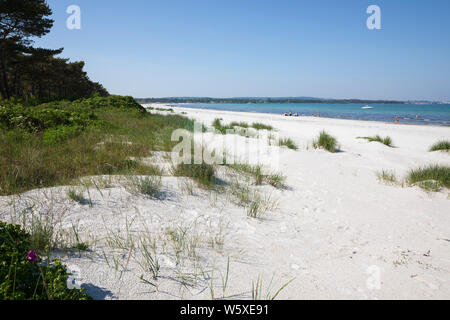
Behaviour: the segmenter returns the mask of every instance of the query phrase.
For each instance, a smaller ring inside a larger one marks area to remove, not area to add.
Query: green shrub
[[[0,105],[0,196],[23,192],[35,188],[69,184],[79,177],[115,174],[151,175],[157,171],[154,167],[142,164],[139,158],[148,157],[151,151],[170,151],[179,142],[171,141],[172,132],[176,129],[185,129],[192,132],[195,124],[193,120],[177,115],[164,115],[142,112],[140,106],[130,97],[111,96],[106,98],[98,97],[73,101],[56,101],[36,106],[24,106],[4,103]],[[137,160],[129,160],[131,156]],[[207,130],[203,125],[203,131]]]
[[[450,189],[450,166],[431,165],[429,166],[420,168],[412,170],[408,173],[406,180],[411,185],[416,184],[422,187],[428,187],[433,186],[434,191],[435,190],[442,186]]]
[[[79,135],[84,129],[83,127],[79,126],[58,126],[60,127],[53,128],[47,129],[49,130],[44,131],[42,139],[45,144],[57,144],[65,141],[70,138],[72,138]]]
[[[432,146],[431,146],[429,151],[431,152],[438,151],[450,151],[450,141],[446,141],[444,140],[436,143]]]
[[[92,300],[84,291],[84,289],[67,289],[67,280],[69,275],[64,265],[57,259],[51,263],[44,263],[38,256],[35,262],[27,260],[27,257],[32,249],[30,235],[24,231],[18,226],[0,222],[0,300]],[[45,286],[43,280],[43,279],[45,279]]]

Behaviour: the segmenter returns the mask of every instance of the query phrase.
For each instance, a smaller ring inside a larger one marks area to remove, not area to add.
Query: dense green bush
[[[78,126],[85,127],[97,118],[93,112],[87,109],[81,109],[75,110],[65,109],[65,104],[55,105],[43,105],[32,107],[28,107],[20,105],[13,105],[9,104],[0,108],[0,124],[7,129],[21,129],[30,132],[42,132],[48,129],[60,126]]]
[[[145,111],[140,105],[136,103],[132,97],[111,96],[107,97],[95,97],[77,100],[73,102],[65,101],[57,101],[46,103],[36,106],[9,103],[0,105],[0,125],[6,129],[21,129],[30,132],[42,132],[49,129],[60,127],[69,127],[86,128],[87,126],[96,122],[98,118],[94,111],[100,109],[114,108],[124,110],[134,110],[141,113]]]
[[[47,144],[57,144],[62,142],[68,139],[76,136],[80,134],[84,129],[82,126],[58,126],[60,127],[51,128],[47,130],[43,133],[43,142]]]
[[[0,222],[0,300],[90,300],[91,298],[83,290],[73,289],[67,289],[67,283],[68,273],[65,266],[58,260],[53,261],[49,266],[38,257],[33,262],[33,254],[31,254],[30,235],[23,230],[18,226]],[[45,286],[43,281],[45,278]]]

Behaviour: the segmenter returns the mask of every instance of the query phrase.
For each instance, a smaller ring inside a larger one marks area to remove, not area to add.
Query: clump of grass
[[[413,185],[417,185],[425,189],[433,191],[437,191],[442,187],[450,188],[450,166],[433,165],[429,165],[429,166],[411,170],[408,174],[406,180],[408,184]]]
[[[229,125],[223,125],[221,121],[221,119],[217,118],[213,121],[212,125],[214,128],[222,134],[227,134],[227,131],[234,130],[233,126]]]
[[[179,182],[179,187],[183,193],[187,194],[188,195],[194,195],[194,185],[192,181],[190,180],[183,180]]]
[[[336,138],[335,138],[324,131],[322,131],[317,139],[313,141],[313,147],[316,149],[321,148],[328,151],[333,153],[336,152],[336,151],[338,147]]]
[[[439,151],[445,151],[449,152],[450,150],[450,141],[449,141],[444,140],[440,141],[431,146],[429,150],[430,152]]]
[[[379,142],[387,146],[392,147],[392,141],[391,137],[387,136],[384,138],[383,138],[379,135],[375,135],[377,136],[369,137],[358,137],[358,139],[365,139],[369,141],[370,142]]]
[[[212,126],[222,134],[227,134],[227,132],[235,130],[236,127],[247,129],[252,128],[258,131],[261,130],[265,130],[272,131],[274,127],[260,123],[254,123],[250,126],[248,123],[242,122],[233,122],[228,125],[226,125],[222,124],[222,119],[217,118],[213,121]],[[248,130],[242,131],[244,130],[239,130],[241,131],[235,132],[242,135],[248,135],[249,131]]]
[[[186,164],[182,163],[176,166],[173,170],[173,176],[180,176],[193,178],[199,185],[210,188],[216,184],[215,168],[211,165],[204,162],[201,164]]]
[[[395,184],[397,183],[397,179],[395,173],[391,171],[385,170],[383,169],[382,171],[377,173],[377,176],[379,180],[389,184]]]
[[[263,130],[272,131],[273,129],[273,127],[269,125],[266,125],[262,123],[253,123],[251,127],[257,130]]]
[[[79,251],[86,251],[89,249],[89,245],[87,242],[83,241],[81,241],[79,234],[75,226],[73,225],[72,224],[72,228],[75,239],[75,243],[72,245],[72,249],[75,249]]]
[[[249,128],[249,124],[244,122],[233,122],[229,125],[232,127],[238,127],[245,128]]]
[[[129,178],[130,180],[130,186],[132,191],[148,196],[152,198],[160,198],[161,194],[162,181],[160,176],[155,176],[137,177],[133,176]]]
[[[84,204],[87,202],[84,196],[83,192],[75,190],[76,189],[69,189],[67,193],[68,197],[75,202],[79,203],[80,204]]]
[[[279,287],[277,291],[272,294],[272,286],[275,274],[272,278],[267,289],[266,288],[267,292],[263,298],[263,276],[259,275],[256,282],[252,280],[252,287],[251,292],[252,296],[252,300],[263,300],[261,299],[270,300],[275,300],[278,295],[291,283],[296,279],[294,278],[292,279],[283,284],[281,287]]]
[[[169,108],[154,108],[154,110],[164,112],[172,112],[173,114],[174,110],[175,109]]]
[[[270,175],[267,177],[267,182],[274,187],[280,189],[285,187],[285,185],[286,177],[279,173],[275,173]]]
[[[27,231],[28,231],[30,235],[30,239],[31,247],[40,252],[45,252],[54,249],[57,245],[55,239],[55,231],[53,225],[48,221],[44,221],[33,219],[34,220],[31,224]]]
[[[294,143],[292,139],[288,138],[283,138],[278,141],[279,146],[285,146],[292,150],[298,150],[298,146]]]
[[[275,209],[277,207],[277,203],[276,202],[272,200],[270,196],[264,196],[264,197],[259,193],[256,192],[252,194],[252,195],[249,202],[246,207],[248,217],[259,219],[268,211]]]
[[[256,185],[261,185],[265,182],[271,185],[276,188],[284,188],[284,184],[286,177],[279,173],[263,174],[263,169],[261,165],[239,164],[234,164],[229,166],[234,170],[239,172],[243,172],[251,175],[254,179]]]

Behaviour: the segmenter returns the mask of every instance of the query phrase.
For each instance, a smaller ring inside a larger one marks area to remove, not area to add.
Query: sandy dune
[[[53,226],[69,232],[75,224],[82,240],[89,241],[91,252],[60,253],[64,262],[80,271],[80,281],[90,294],[99,299],[205,299],[229,297],[250,299],[252,283],[263,277],[263,298],[270,297],[287,281],[294,279],[279,295],[280,299],[450,299],[450,197],[448,189],[435,193],[427,193],[417,187],[390,186],[378,181],[376,173],[382,169],[394,170],[400,180],[410,168],[433,163],[450,165],[450,154],[440,152],[428,153],[429,146],[443,138],[450,138],[450,128],[442,127],[399,125],[373,122],[304,117],[295,118],[275,115],[174,108],[176,113],[183,112],[209,126],[215,118],[222,118],[224,123],[233,121],[260,122],[274,126],[279,136],[292,138],[300,148],[296,151],[281,147],[276,168],[287,177],[285,190],[280,190],[267,185],[250,187],[278,203],[278,207],[267,212],[261,219],[248,218],[245,209],[235,204],[230,194],[207,191],[195,187],[192,195],[186,192],[187,179],[163,177],[163,193],[159,199],[150,199],[129,191],[120,177],[115,177],[103,185],[88,188],[92,206],[75,203],[67,198],[67,186],[33,191],[17,196],[0,198],[0,219],[18,222],[24,216],[55,216]],[[311,142],[323,128],[339,140],[341,152],[333,153],[311,149]],[[377,134],[391,137],[396,148],[355,138]],[[157,279],[153,279],[149,260],[143,247],[149,248],[160,267]],[[220,167],[219,176],[226,181],[234,176],[230,171]]]

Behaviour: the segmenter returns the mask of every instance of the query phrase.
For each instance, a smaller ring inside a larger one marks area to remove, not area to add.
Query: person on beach
[[[292,112],[289,112],[289,116],[292,116]]]
[[[398,115],[395,119],[395,124],[399,124],[399,118]]]

